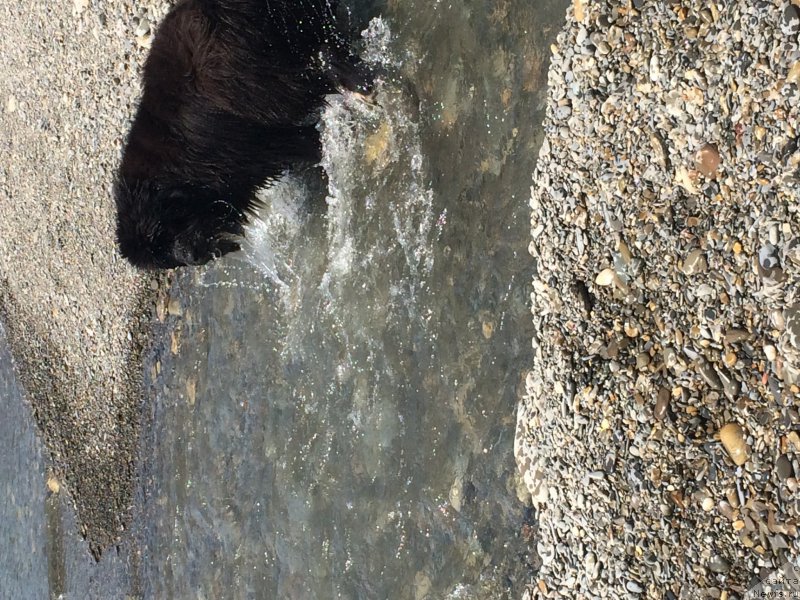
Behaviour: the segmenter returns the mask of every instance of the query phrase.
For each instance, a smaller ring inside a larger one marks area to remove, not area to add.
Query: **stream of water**
[[[529,185],[541,137],[548,50],[563,14],[565,3],[522,0],[467,0],[458,3],[393,0],[353,15],[367,23],[364,55],[384,73],[375,107],[351,97],[332,97],[323,115],[324,169],[293,174],[264,192],[265,208],[249,229],[245,251],[204,268],[181,270],[172,288],[174,314],[160,327],[145,366],[147,388],[140,482],[129,541],[96,565],[82,562],[67,507],[61,509],[57,537],[68,536],[55,577],[65,598],[134,596],[147,598],[410,599],[519,597],[531,575],[530,541],[523,533],[532,516],[518,498],[512,450],[516,404],[530,359],[529,288],[533,265],[527,254]],[[35,518],[10,529],[16,534],[32,528]],[[10,570],[0,572],[0,584],[14,580]],[[42,491],[34,489],[29,501],[37,507]],[[42,598],[33,588],[20,598]]]

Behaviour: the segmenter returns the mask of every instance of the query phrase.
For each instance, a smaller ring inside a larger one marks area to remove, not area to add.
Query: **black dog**
[[[371,91],[371,71],[353,55],[335,20],[335,0],[185,0],[171,10],[157,31],[144,70],[144,93],[125,147],[115,187],[118,242],[122,256],[141,268],[170,268],[182,265],[198,265],[240,248],[237,241],[256,203],[254,192],[260,186],[279,177],[289,166],[320,161],[320,141],[313,117],[324,103],[324,96],[343,88],[364,94]]]

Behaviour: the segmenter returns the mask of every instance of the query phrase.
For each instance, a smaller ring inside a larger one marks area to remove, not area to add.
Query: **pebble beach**
[[[568,9],[566,24],[552,47],[545,136],[532,186],[530,252],[537,266],[532,295],[535,358],[519,410],[514,454],[539,519],[537,550],[541,566],[526,598],[752,598],[772,576],[773,590],[794,590],[773,577],[797,563],[800,510],[800,290],[800,4],[787,1],[709,3],[577,1]]]

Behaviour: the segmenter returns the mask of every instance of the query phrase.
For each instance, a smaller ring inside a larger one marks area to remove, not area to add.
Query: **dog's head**
[[[241,248],[237,240],[243,235],[247,216],[212,190],[186,185],[164,185],[150,181],[125,182],[121,180],[116,183],[114,191],[117,209],[117,236],[120,252],[134,266],[147,269],[164,269],[187,265],[201,265]]]

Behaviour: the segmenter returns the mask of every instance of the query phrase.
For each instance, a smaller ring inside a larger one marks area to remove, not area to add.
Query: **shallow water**
[[[148,598],[517,598],[530,576],[529,543],[523,534],[530,515],[517,498],[512,451],[516,402],[530,358],[527,298],[532,266],[527,254],[529,185],[540,137],[549,44],[563,15],[564,3],[505,0],[451,3],[393,0],[380,8],[366,35],[366,55],[385,71],[376,107],[351,98],[332,98],[323,118],[327,182],[315,171],[296,174],[263,193],[267,206],[249,230],[245,251],[202,270],[181,270],[172,289],[182,309],[157,328],[155,345],[145,367],[148,387],[141,484],[135,504],[132,541],[94,566],[66,561],[61,591],[78,598],[85,578],[117,582],[121,591]]]

